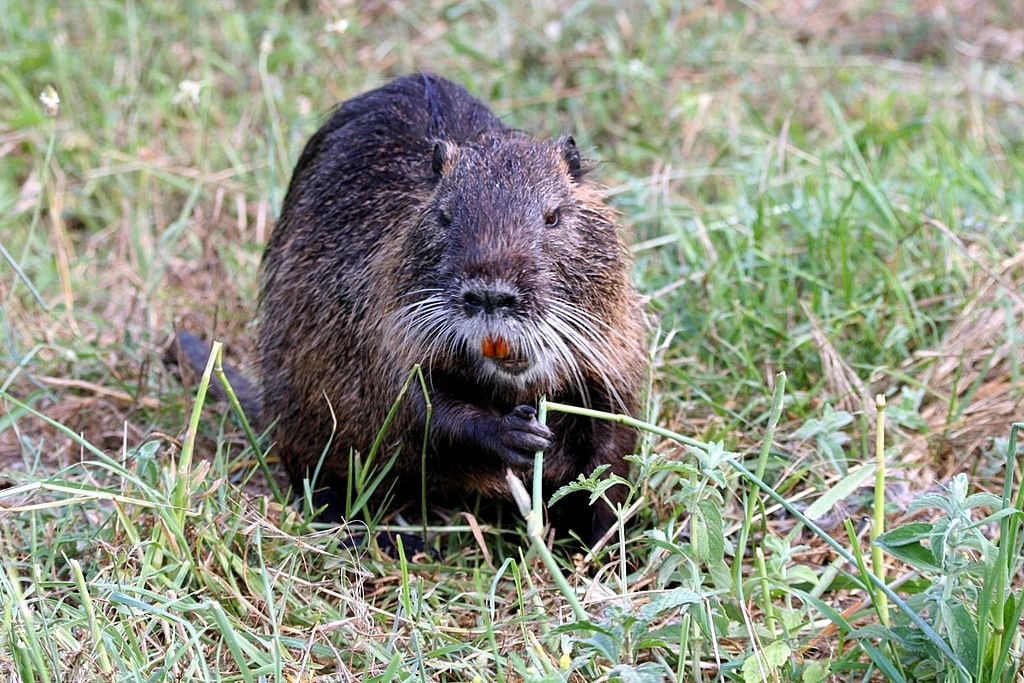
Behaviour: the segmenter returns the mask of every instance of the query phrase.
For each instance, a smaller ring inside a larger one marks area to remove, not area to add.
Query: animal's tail
[[[166,363],[177,365],[181,371],[185,382],[188,376],[197,379],[204,373],[212,349],[209,344],[188,332],[177,330],[172,341],[165,354],[164,359]],[[229,382],[250,424],[256,425],[260,424],[261,408],[260,392],[257,386],[232,365],[224,363],[223,368]],[[210,392],[217,400],[226,400],[226,392],[217,380],[210,383]]]

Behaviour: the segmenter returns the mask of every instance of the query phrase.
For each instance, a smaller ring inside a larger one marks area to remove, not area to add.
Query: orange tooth
[[[483,355],[488,358],[493,358],[495,355],[495,342],[489,335],[481,341],[481,351]]]
[[[507,358],[509,354],[509,346],[506,340],[503,337],[499,336],[494,339],[494,357],[501,359]]]

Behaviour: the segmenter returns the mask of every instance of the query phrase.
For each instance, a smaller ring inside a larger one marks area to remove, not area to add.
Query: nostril
[[[485,299],[478,291],[471,290],[464,293],[463,298],[463,307],[467,314],[474,315],[484,310],[485,306]]]
[[[518,307],[519,299],[517,295],[505,291],[478,288],[468,290],[463,293],[462,302],[463,310],[470,316],[482,313],[490,314],[511,312]]]
[[[495,292],[492,297],[493,305],[495,309],[508,311],[515,309],[518,303],[518,298],[513,294],[501,292]]]

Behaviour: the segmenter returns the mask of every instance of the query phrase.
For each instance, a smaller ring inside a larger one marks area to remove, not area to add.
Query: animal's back
[[[325,246],[333,246],[335,240],[348,240],[342,255],[350,262],[359,262],[366,257],[389,224],[385,219],[424,201],[431,185],[430,153],[436,141],[469,142],[490,131],[506,130],[504,126],[484,105],[459,86],[431,74],[417,74],[392,81],[385,86],[343,102],[306,145],[293,174],[280,217],[264,256],[264,291],[272,287],[281,262],[297,254],[307,258],[325,250],[319,240],[328,240]]]
[[[278,421],[277,441],[293,478],[299,480],[316,466],[310,456],[294,458],[294,454],[319,454],[329,441],[365,450],[382,423],[386,412],[382,396],[394,397],[395,374],[375,361],[382,344],[374,318],[382,316],[372,292],[393,265],[381,262],[397,258],[393,251],[409,221],[429,197],[431,186],[431,152],[438,139],[460,144],[506,128],[486,107],[458,85],[429,73],[404,77],[342,103],[306,145],[294,171],[281,214],[263,258],[260,305],[262,321],[259,345],[264,413]]]

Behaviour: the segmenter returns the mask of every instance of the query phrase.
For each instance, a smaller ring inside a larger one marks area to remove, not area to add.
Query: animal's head
[[[597,190],[584,179],[585,170],[572,137],[540,141],[518,134],[489,137],[467,146],[438,141],[429,160],[434,190],[406,244],[404,257],[413,260],[409,299],[400,302],[399,322],[411,347],[419,349],[425,368],[461,373],[504,394],[578,387],[584,395],[583,376],[603,373],[615,360],[607,357],[607,339],[616,334],[614,317],[628,299],[628,260],[610,210],[601,203]]]

